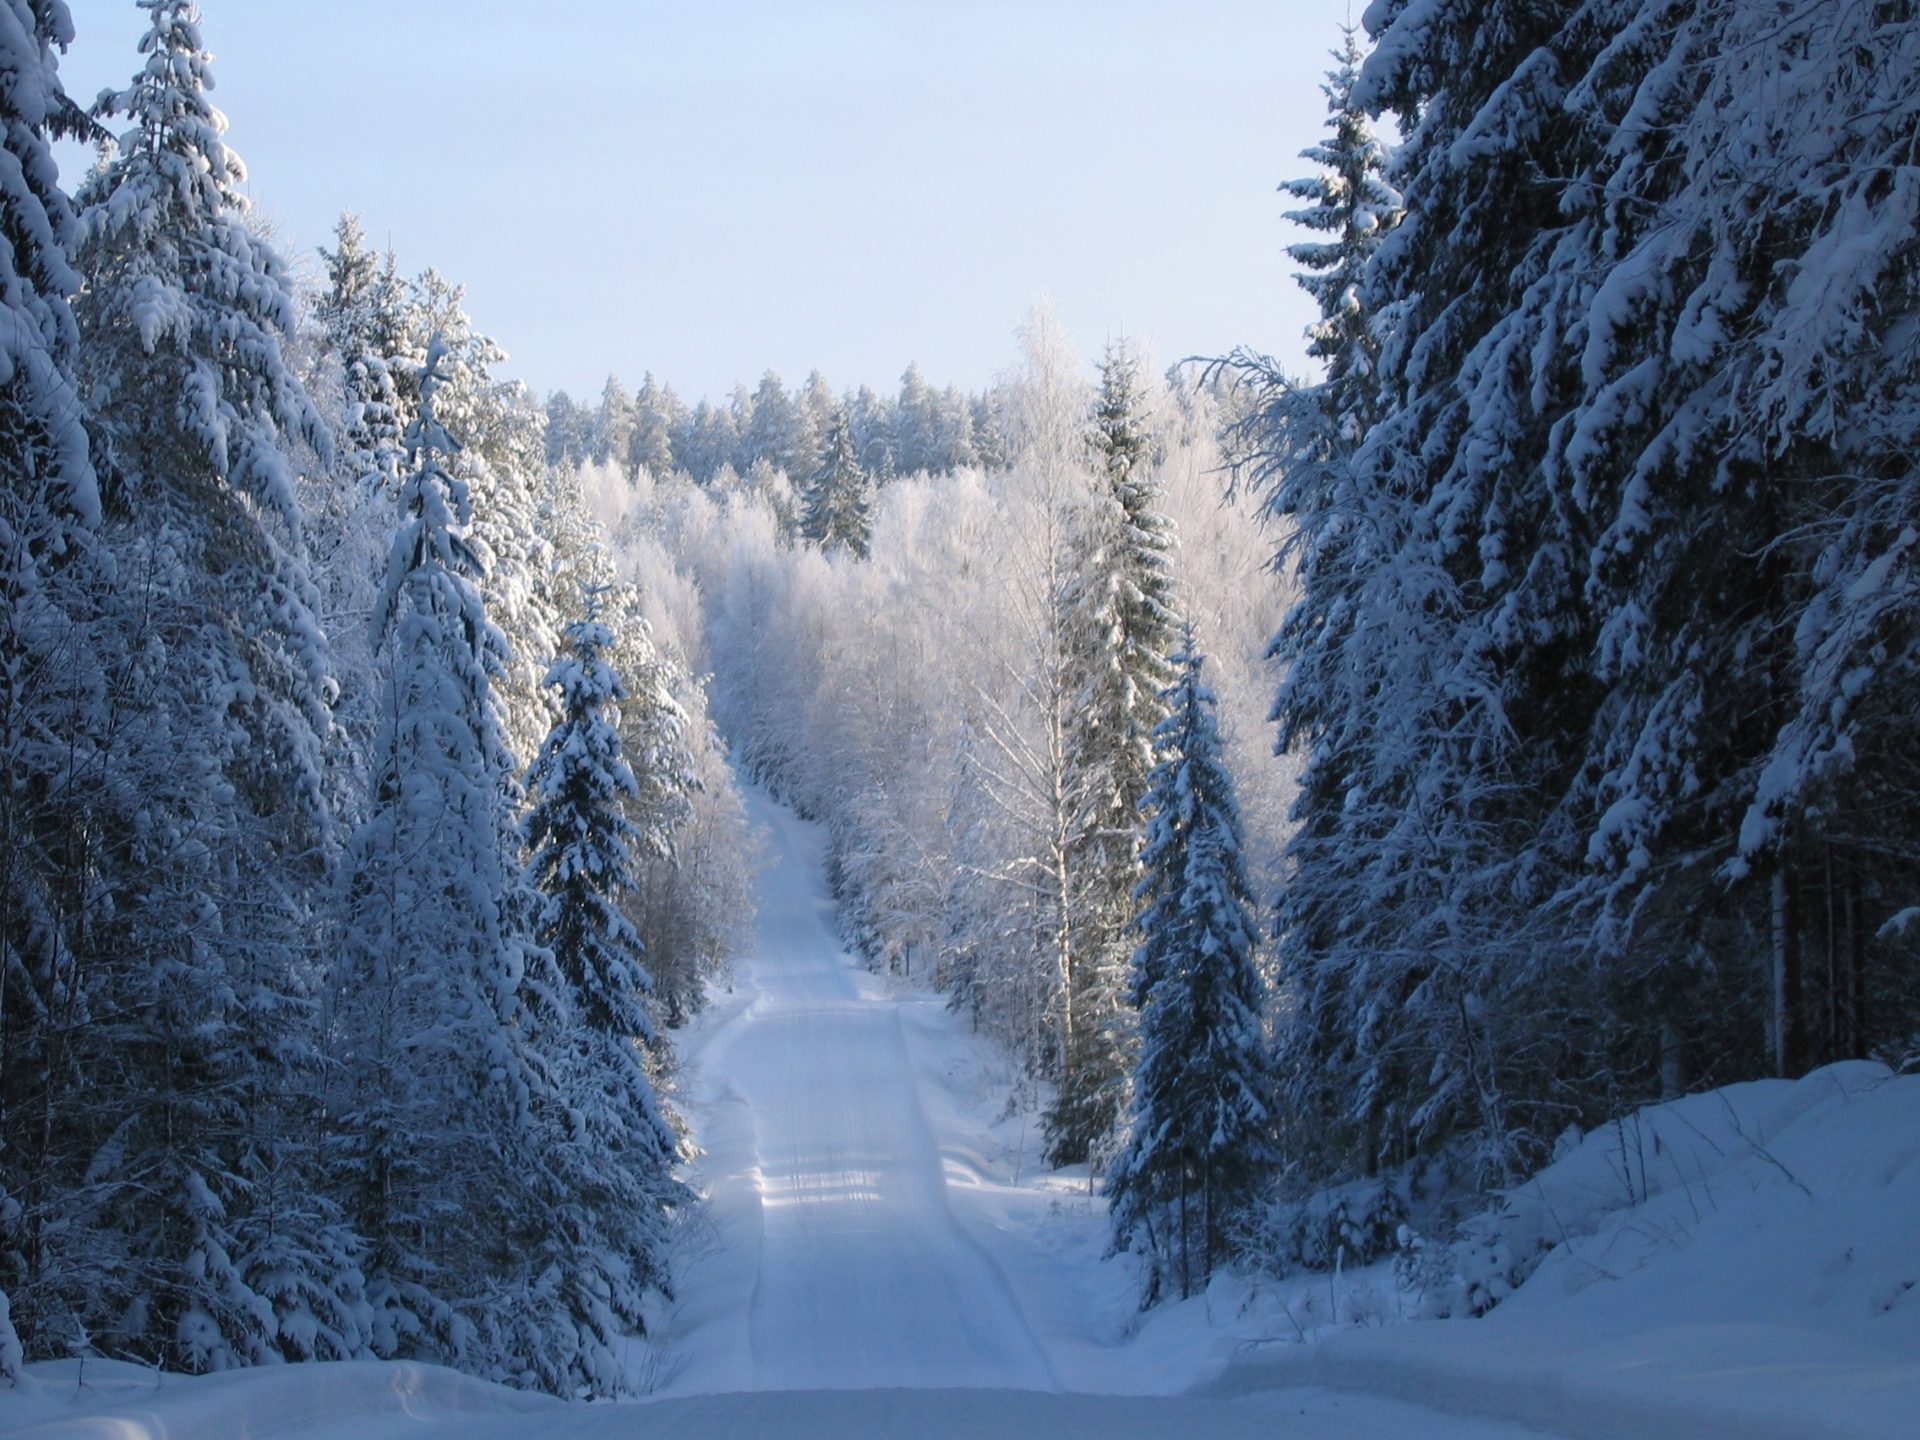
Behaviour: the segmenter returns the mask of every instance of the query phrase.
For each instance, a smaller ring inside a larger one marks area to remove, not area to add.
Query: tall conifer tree
[[[1590,8],[1386,0],[1370,12],[1379,44],[1350,94],[1357,107],[1393,108],[1408,128],[1394,167],[1408,217],[1380,243],[1359,288],[1379,348],[1356,448],[1323,471],[1330,489],[1282,481],[1300,525],[1305,599],[1282,634],[1284,734],[1309,746],[1307,781],[1279,921],[1297,1138],[1332,1173],[1442,1150],[1496,1183],[1538,1159],[1542,1135],[1687,1084],[1702,1059],[1724,1073],[1796,1072],[1818,1056],[1860,1052],[1863,977],[1912,953],[1884,921],[1905,912],[1887,859],[1905,842],[1890,796],[1912,789],[1901,700],[1912,693],[1911,647],[1888,643],[1912,615],[1911,527],[1893,518],[1909,489],[1914,414],[1912,191],[1891,181],[1920,105],[1912,8],[1789,4],[1761,13],[1719,0],[1631,0]],[[1766,986],[1736,984],[1724,957],[1760,938],[1771,955]]]
[[[546,1231],[529,1267],[543,1277],[566,1342],[550,1349],[565,1361],[547,1387],[564,1390],[570,1382],[596,1395],[630,1391],[635,1383],[621,1356],[621,1335],[645,1331],[642,1303],[647,1289],[667,1289],[669,1221],[689,1193],[672,1176],[678,1140],[647,1072],[646,1048],[657,1039],[646,1002],[654,986],[644,966],[640,936],[619,906],[635,881],[636,852],[647,839],[625,812],[641,789],[624,755],[617,711],[626,689],[606,658],[615,638],[590,605],[588,617],[567,627],[567,649],[550,670],[549,682],[561,692],[561,715],[527,777],[532,806],[525,825],[534,879],[542,898],[536,937],[550,952],[565,989],[544,1019],[563,1106],[551,1137],[556,1183]]]
[[[1273,1138],[1273,1081],[1262,1022],[1266,988],[1255,961],[1256,937],[1252,891],[1242,858],[1243,834],[1230,776],[1223,763],[1212,695],[1200,681],[1204,662],[1189,628],[1172,660],[1177,676],[1166,692],[1169,713],[1155,732],[1140,914],[1129,998],[1141,1017],[1128,1138],[1108,1181],[1115,1249],[1142,1252],[1148,1268],[1143,1303],[1151,1304],[1172,1287],[1183,1298],[1203,1290],[1215,1268],[1228,1258],[1278,1160]]]
[[[1059,1091],[1045,1122],[1050,1158],[1059,1165],[1087,1160],[1111,1139],[1123,1111],[1132,1044],[1132,1018],[1123,1003],[1139,872],[1138,809],[1146,793],[1153,733],[1165,713],[1163,697],[1172,629],[1170,610],[1171,523],[1156,508],[1158,492],[1138,356],[1122,344],[1108,348],[1088,438],[1095,475],[1089,504],[1080,518],[1062,622],[1073,692],[1065,741],[1072,837],[1067,852],[1073,969]]]
[[[868,556],[871,527],[871,480],[857,458],[851,424],[844,409],[835,410],[827,436],[824,456],[806,491],[802,534],[825,550],[842,545],[860,559]]]
[[[389,506],[399,483],[403,432],[399,396],[390,371],[403,343],[403,295],[391,263],[367,247],[364,231],[356,215],[343,214],[335,229],[336,249],[321,252],[328,283],[314,307],[328,346],[340,368],[344,428],[336,467],[342,479],[379,489]]]
[[[247,224],[243,167],[224,143],[196,7],[187,0],[145,0],[144,66],[127,89],[102,96],[97,112],[132,124],[84,190],[76,257],[86,285],[78,302],[83,393],[103,482],[105,542],[114,555],[117,585],[94,633],[114,672],[111,766],[122,808],[96,847],[97,882],[111,912],[93,930],[95,984],[84,1109],[68,1121],[92,1147],[88,1185],[75,1196],[69,1232],[94,1250],[84,1313],[94,1345],[198,1370],[297,1354],[348,1355],[360,1349],[354,1243],[325,1203],[310,1139],[322,1065],[314,1041],[311,936],[328,826],[321,746],[330,682],[290,453],[303,446],[325,459],[329,437],[285,354],[295,312],[283,263]]]
[[[505,668],[506,645],[479,595],[482,559],[470,540],[471,495],[446,461],[458,446],[436,417],[446,351],[436,339],[415,384],[419,410],[406,435],[411,464],[374,627],[384,637],[388,670],[375,751],[375,793],[348,850],[335,1020],[347,1072],[334,1111],[352,1218],[371,1246],[364,1268],[378,1354],[430,1358],[509,1381],[536,1371],[537,1351],[514,1326],[512,1282],[543,1237],[543,1205],[553,1183],[542,1155],[539,1110],[554,1094],[554,1072],[533,1044],[526,992],[544,981],[544,954],[531,941],[534,900],[520,862],[519,787],[493,687]]]
[[[11,1377],[25,1354],[46,1355],[70,1338],[62,1301],[61,1258],[51,1245],[77,1156],[62,1153],[52,1119],[80,1077],[68,1066],[73,1028],[86,1022],[83,958],[90,798],[100,781],[98,708],[104,679],[85,640],[102,577],[94,565],[100,507],[72,371],[78,338],[68,300],[80,283],[67,255],[74,236],[73,210],[59,185],[49,142],[77,117],[58,80],[54,51],[72,40],[72,21],[61,0],[10,0],[0,7],[0,139],[7,163],[0,175],[0,505],[0,1378]]]

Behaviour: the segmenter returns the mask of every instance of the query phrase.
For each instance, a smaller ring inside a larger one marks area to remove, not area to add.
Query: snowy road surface
[[[1056,1388],[1049,1366],[998,1268],[956,1223],[948,1205],[942,1163],[913,1082],[898,1008],[862,997],[834,932],[833,904],[825,893],[811,828],[764,801],[757,817],[771,832],[770,865],[762,884],[756,952],[742,981],[758,993],[734,1031],[706,1053],[703,1070],[720,1070],[752,1127],[752,1191],[760,1211],[757,1269],[747,1306],[751,1367],[740,1388],[767,1389],[988,1386],[1042,1390]]]

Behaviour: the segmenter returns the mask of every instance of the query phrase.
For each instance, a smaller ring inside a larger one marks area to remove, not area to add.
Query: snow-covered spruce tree
[[[1281,714],[1307,730],[1330,786],[1310,786],[1281,917],[1298,1134],[1333,1138],[1332,1170],[1449,1146],[1493,1179],[1536,1156],[1546,1134],[1699,1077],[1798,1067],[1863,1046],[1859,975],[1904,963],[1898,940],[1873,935],[1905,906],[1886,860],[1901,847],[1912,659],[1894,637],[1912,614],[1906,514],[1914,415],[1912,191],[1900,177],[1917,99],[1910,9],[1793,4],[1761,15],[1737,4],[1621,0],[1575,13],[1524,5],[1376,5],[1379,40],[1354,99],[1398,110],[1410,129],[1396,169],[1408,212],[1368,268],[1361,298],[1381,319],[1374,417],[1351,464],[1340,609],[1311,612]],[[1725,956],[1770,949],[1770,986],[1741,983]],[[1886,990],[1881,1024],[1905,1023],[1912,1004]]]
[[[1280,1162],[1272,1131],[1273,1076],[1262,1019],[1266,991],[1256,960],[1254,905],[1241,853],[1243,836],[1230,776],[1223,763],[1212,694],[1201,684],[1202,663],[1190,626],[1172,660],[1177,678],[1164,694],[1170,711],[1153,736],[1156,761],[1145,807],[1148,816],[1138,931],[1129,998],[1140,1014],[1140,1039],[1127,1140],[1107,1179],[1114,1249],[1141,1253],[1146,1265],[1143,1307],[1175,1292],[1183,1299],[1205,1288],[1214,1269],[1231,1257],[1259,1196]]]
[[[497,683],[508,742],[523,771],[556,718],[551,694],[543,683],[547,665],[558,651],[569,600],[560,588],[551,546],[538,524],[545,461],[544,412],[523,385],[495,380],[490,372],[507,354],[492,338],[476,330],[465,309],[464,290],[430,268],[411,283],[403,312],[403,370],[399,372],[403,416],[410,413],[413,368],[422,363],[434,336],[443,344],[443,383],[436,406],[441,425],[462,439],[462,449],[447,462],[472,494],[474,520],[469,538],[483,562],[482,589],[487,611],[509,641],[508,671]]]
[[[1913,652],[1896,638],[1913,616],[1910,523],[1919,347],[1914,343],[1915,243],[1910,136],[1920,105],[1920,18],[1910,8],[1791,4],[1764,16],[1733,3],[1643,3],[1606,15],[1614,27],[1569,99],[1607,143],[1565,206],[1571,222],[1554,266],[1579,307],[1577,325],[1534,323],[1533,335],[1559,337],[1573,400],[1553,429],[1543,477],[1582,522],[1582,603],[1597,624],[1591,667],[1605,690],[1567,806],[1584,847],[1580,918],[1603,967],[1609,1069],[1634,1091],[1690,1084],[1705,1064],[1794,1074],[1819,1058],[1853,1054],[1913,1027],[1914,1003],[1896,976],[1913,961],[1911,943],[1874,935],[1912,900],[1892,856],[1911,844],[1910,816]],[[1760,936],[1770,957],[1765,986],[1738,984],[1719,958]]]
[[[724,465],[729,465],[739,442],[730,411],[702,399],[691,410],[683,440],[677,436],[674,443],[675,462],[699,483],[708,484]]]
[[[803,415],[803,429],[809,440],[808,456],[813,462],[806,474],[817,473],[825,458],[828,438],[836,417],[844,409],[850,409],[853,397],[849,396],[844,401],[836,395],[821,370],[815,369],[809,372],[796,400]],[[859,455],[857,426],[855,432],[855,454]],[[852,425],[853,417],[849,412],[848,423]]]
[[[824,456],[806,491],[802,534],[825,551],[842,546],[861,559],[868,557],[871,526],[871,483],[856,454],[851,424],[844,410],[835,410],[826,439]]]
[[[609,374],[592,427],[589,452],[591,460],[603,464],[611,463],[627,471],[634,437],[636,415],[634,399],[616,376]]]
[[[616,639],[611,659],[627,684],[628,696],[619,709],[623,746],[640,788],[628,811],[641,836],[635,885],[623,897],[623,909],[641,935],[654,988],[652,999],[656,1024],[676,1028],[705,1005],[708,981],[726,970],[750,943],[753,923],[753,857],[757,850],[728,751],[709,713],[706,681],[692,673],[681,636],[685,625],[698,634],[696,591],[654,542],[628,562],[655,579],[648,591],[629,584],[609,593],[607,611]],[[655,1062],[671,1070],[670,1046],[656,1046]],[[662,589],[678,589],[676,599],[662,601]]]
[[[327,768],[331,802],[337,819],[350,829],[371,786],[369,761],[378,724],[377,703],[382,684],[376,660],[378,642],[368,626],[391,538],[404,458],[400,400],[391,369],[402,345],[403,291],[392,257],[369,250],[357,218],[347,213],[335,227],[335,249],[320,251],[327,283],[313,305],[317,344],[310,389],[322,399],[334,440],[334,463],[307,476],[303,499],[324,627],[333,648],[337,686]]]
[[[80,1326],[69,1342],[200,1371],[288,1356],[343,1356],[361,1351],[355,1242],[325,1201],[314,1137],[322,1063],[315,1041],[312,936],[327,847],[322,752],[329,674],[288,450],[302,442],[324,459],[327,433],[286,357],[294,310],[283,264],[247,224],[240,162],[224,145],[196,8],[185,0],[141,0],[150,17],[134,82],[101,98],[97,112],[132,124],[84,189],[75,258],[86,285],[74,305],[81,334],[79,374],[103,489],[104,532],[117,577],[93,630],[93,645],[114,679],[106,698],[115,814],[102,818],[88,862],[101,909],[88,940],[92,1022],[75,1041],[76,1090],[60,1123],[87,1151],[63,1234],[90,1271],[68,1305]]]
[[[349,213],[342,216],[335,229],[336,249],[321,252],[328,282],[313,308],[328,350],[340,370],[343,433],[336,447],[336,471],[343,480],[378,489],[389,507],[399,485],[403,428],[391,366],[403,346],[403,295],[391,261],[368,249],[359,218]]]
[[[940,425],[937,394],[926,381],[917,363],[911,363],[903,374],[893,413],[891,432],[894,460],[899,474],[905,475],[934,470],[937,465]]]
[[[104,676],[85,637],[104,579],[94,565],[100,505],[72,373],[77,337],[68,299],[81,284],[67,257],[74,235],[73,211],[59,184],[49,142],[80,119],[58,83],[54,50],[72,41],[72,20],[61,0],[10,0],[0,6],[0,140],[7,164],[0,172],[0,243],[0,1379],[13,1378],[23,1357],[55,1354],[73,1334],[63,1303],[84,1286],[84,1277],[61,1277],[62,1252],[51,1242],[86,1157],[69,1153],[54,1120],[84,1080],[71,1069],[72,1031],[89,1020],[84,950],[91,811],[105,776],[97,762]]]
[[[529,1303],[524,1264],[543,1241],[555,1184],[540,1142],[546,1113],[558,1102],[556,1067],[534,1047],[526,995],[538,986],[557,997],[558,982],[529,932],[537,902],[520,863],[519,789],[493,686],[506,667],[506,640],[490,622],[480,592],[481,560],[468,537],[471,495],[446,462],[458,447],[436,417],[446,351],[435,341],[414,387],[418,410],[406,436],[411,467],[374,623],[384,641],[387,670],[369,811],[347,847],[332,1024],[345,1075],[332,1105],[334,1143],[352,1220],[369,1245],[364,1267],[377,1354],[422,1357],[516,1384],[545,1379],[552,1354],[537,1345],[522,1349],[514,1312]]]
[[[1359,300],[1374,315],[1381,349],[1358,449],[1334,460],[1302,526],[1304,600],[1282,634],[1280,653],[1295,660],[1279,702],[1284,737],[1311,749],[1290,876],[1280,898],[1280,977],[1294,995],[1282,1041],[1292,1081],[1291,1144],[1317,1168],[1375,1167],[1448,1146],[1472,1175],[1497,1181],[1532,1160],[1540,1138],[1565,1124],[1553,1090],[1592,1036],[1582,1022],[1542,1023],[1564,1011],[1579,976],[1572,939],[1545,907],[1565,877],[1569,845],[1555,807],[1579,763],[1582,728],[1599,700],[1579,661],[1592,636],[1568,562],[1581,548],[1569,508],[1538,476],[1568,373],[1524,338],[1565,326],[1583,274],[1554,269],[1567,181],[1598,153],[1600,133],[1568,98],[1568,77],[1601,43],[1592,11],[1571,24],[1556,6],[1383,3],[1368,22],[1386,27],[1351,99],[1362,108],[1392,100],[1410,130],[1393,172],[1407,208],[1369,263]]]
[[[1325,364],[1325,385],[1311,387],[1312,400],[1327,418],[1339,449],[1350,450],[1366,428],[1365,397],[1380,346],[1361,298],[1365,267],[1386,233],[1398,223],[1402,200],[1386,178],[1388,155],[1368,116],[1353,100],[1363,54],[1355,28],[1347,27],[1323,89],[1328,101],[1327,138],[1300,155],[1322,168],[1315,175],[1282,183],[1282,192],[1309,203],[1286,214],[1286,220],[1328,238],[1289,245],[1287,255],[1303,268],[1296,280],[1318,304],[1322,318],[1308,329],[1308,355]]]
[[[675,467],[672,435],[681,423],[680,412],[685,409],[671,387],[658,384],[649,370],[634,398],[634,418],[623,463],[628,474],[637,475],[643,469],[657,480],[667,478]]]
[[[802,412],[775,371],[767,370],[749,399],[739,425],[742,443],[742,455],[747,469],[760,461],[792,478],[804,479],[815,468]]]
[[[975,396],[970,400],[971,420],[970,432],[972,439],[975,464],[982,470],[990,473],[1003,469],[1007,463],[1008,449],[1002,417],[994,393],[986,392]]]
[[[704,904],[687,893],[697,881],[681,872],[678,833],[694,819],[694,797],[702,786],[690,748],[697,738],[689,705],[705,725],[705,696],[683,663],[655,645],[641,588],[615,580],[615,568],[600,527],[588,512],[579,471],[556,468],[548,472],[541,494],[540,527],[552,545],[555,577],[593,594],[612,640],[605,657],[625,687],[617,712],[622,748],[636,783],[622,804],[631,827],[634,873],[618,901],[646,945],[654,1009],[675,1025],[698,1006],[702,985],[713,967],[701,957],[716,955],[716,934],[696,918]]]
[[[605,657],[614,639],[590,602],[588,617],[567,627],[567,647],[548,677],[560,692],[562,715],[528,773],[531,810],[525,824],[533,877],[543,899],[535,936],[550,952],[565,990],[544,1021],[554,1032],[547,1046],[556,1071],[559,1138],[553,1152],[557,1190],[528,1264],[552,1318],[526,1316],[520,1322],[536,1335],[545,1323],[572,1331],[542,1359],[543,1389],[601,1395],[631,1392],[635,1383],[621,1356],[621,1336],[645,1330],[641,1304],[648,1288],[666,1290],[669,1221],[689,1192],[672,1176],[679,1143],[646,1071],[644,1048],[656,1039],[646,1001],[653,985],[643,965],[640,937],[619,906],[634,881],[635,851],[646,839],[624,812],[640,788],[624,756],[617,711],[626,690]]]
[[[1635,7],[1579,92],[1617,126],[1582,206],[1581,254],[1615,258],[1588,306],[1578,402],[1560,424],[1551,475],[1592,527],[1584,598],[1600,621],[1594,665],[1609,691],[1589,738],[1592,787],[1576,791],[1599,910],[1596,939],[1619,1008],[1657,1009],[1661,1019],[1616,1024],[1640,1055],[1657,1054],[1663,1089],[1690,1083],[1711,1063],[1792,1073],[1896,1039],[1914,1028],[1913,939],[1877,933],[1916,898],[1904,854],[1914,845],[1914,570],[1920,256],[1911,134],[1920,119],[1920,17],[1911,6],[1784,5],[1763,15],[1733,3],[1649,4]],[[1731,949],[1769,953],[1765,986],[1734,982],[1717,957]]]
[[[1132,349],[1117,343],[1104,356],[1088,441],[1096,474],[1091,502],[1079,517],[1062,624],[1074,688],[1065,743],[1074,824],[1067,851],[1074,964],[1059,1088],[1045,1122],[1048,1160],[1059,1166],[1093,1159],[1112,1138],[1121,1118],[1131,1057],[1133,1021],[1122,1002],[1133,944],[1134,894],[1139,878],[1137,818],[1152,764],[1152,735],[1162,718],[1172,624],[1168,608],[1172,539],[1170,523],[1156,508],[1158,490],[1140,364]]]
[[[590,412],[563,390],[554,392],[549,398],[545,408],[546,424],[546,456],[548,464],[555,467],[576,467],[590,460]]]
[[[1272,642],[1271,655],[1286,666],[1275,710],[1282,750],[1300,754],[1302,769],[1294,814],[1299,827],[1289,845],[1280,964],[1288,986],[1305,1000],[1281,1029],[1280,1052],[1295,1079],[1293,1148],[1345,1158],[1353,1132],[1335,1119],[1345,1102],[1333,1058],[1349,1044],[1352,1018],[1339,994],[1358,967],[1318,956],[1361,902],[1369,853],[1351,830],[1346,805],[1353,778],[1367,763],[1376,715],[1375,673],[1355,670],[1368,578],[1392,558],[1395,533],[1385,520],[1392,498],[1371,492],[1352,466],[1354,454],[1377,415],[1373,381],[1380,344],[1363,282],[1369,261],[1401,217],[1400,197],[1387,178],[1388,154],[1354,97],[1361,55],[1357,34],[1349,27],[1323,89],[1328,101],[1327,139],[1303,152],[1320,173],[1282,184],[1282,191],[1310,204],[1285,217],[1325,238],[1290,245],[1288,255],[1303,268],[1296,278],[1320,306],[1320,318],[1308,331],[1309,353],[1326,365],[1317,382],[1295,381],[1268,357],[1238,353],[1229,363],[1251,392],[1251,407],[1229,433],[1234,461],[1258,483],[1284,537],[1274,567],[1293,579],[1297,597]]]

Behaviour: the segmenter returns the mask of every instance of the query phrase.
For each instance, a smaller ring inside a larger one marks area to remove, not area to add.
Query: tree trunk
[[[1179,1202],[1179,1259],[1181,1296],[1183,1300],[1190,1297],[1192,1293],[1190,1257],[1191,1232],[1187,1215],[1188,1179],[1189,1166],[1183,1163],[1181,1167]]]
[[[1843,1056],[1844,966],[1842,956],[1833,847],[1829,842],[1824,848],[1823,899],[1824,910],[1826,987],[1824,1011],[1825,1028],[1823,1058],[1828,1062]]]
[[[1798,886],[1783,860],[1775,865],[1770,882],[1771,936],[1771,1034],[1775,1074],[1791,1079],[1803,1072],[1805,1061],[1805,1039],[1802,1015],[1803,963],[1798,926]]]
[[[1661,1019],[1659,1030],[1659,1062],[1660,1098],[1664,1101],[1678,1100],[1685,1092],[1685,1069],[1680,1032],[1671,1017]]]
[[[1867,938],[1861,915],[1860,881],[1857,873],[1849,866],[1845,894],[1847,942],[1846,947],[1846,1047],[1843,1053],[1851,1059],[1864,1055],[1868,1031],[1864,992]]]

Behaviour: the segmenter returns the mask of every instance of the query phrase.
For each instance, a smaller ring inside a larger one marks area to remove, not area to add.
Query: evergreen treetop
[[[860,559],[868,557],[871,528],[871,482],[857,456],[850,419],[844,407],[835,410],[826,439],[824,456],[806,491],[801,533],[826,551],[842,545]]]

